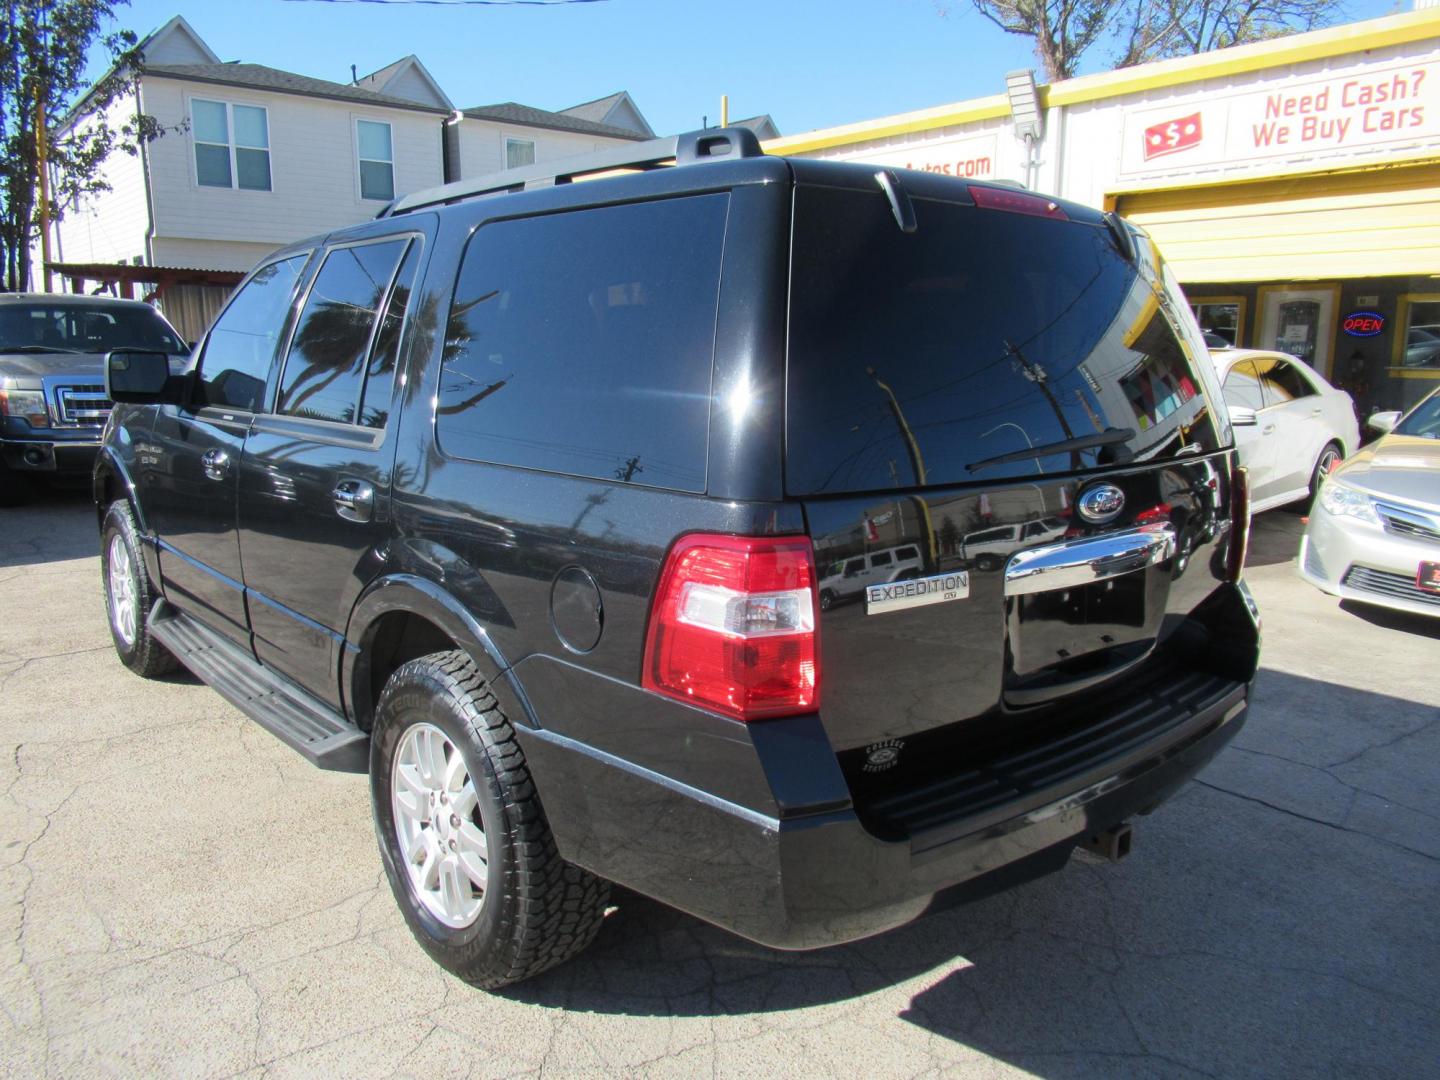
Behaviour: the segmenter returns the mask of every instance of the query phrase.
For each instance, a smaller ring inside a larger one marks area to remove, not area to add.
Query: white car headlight
[[[38,389],[17,389],[0,387],[0,415],[4,415],[26,419],[32,427],[49,427],[49,418],[43,391]]]
[[[1351,516],[1370,523],[1379,524],[1380,520],[1370,497],[1362,492],[1331,479],[1326,479],[1321,488],[1319,501],[1326,512],[1336,516]]]

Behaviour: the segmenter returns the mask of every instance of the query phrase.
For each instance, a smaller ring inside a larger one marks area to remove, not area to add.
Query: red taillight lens
[[[1237,467],[1232,470],[1231,483],[1231,534],[1227,562],[1227,575],[1229,580],[1238,582],[1241,578],[1247,555],[1250,526],[1250,501],[1248,481],[1248,469]]]
[[[642,677],[644,687],[745,721],[814,711],[818,705],[820,676],[815,614],[818,607],[813,552],[809,538],[752,538],[694,533],[681,538],[672,549],[662,571],[651,614]]]
[[[1055,202],[1042,196],[999,188],[969,186],[968,190],[977,207],[1038,216],[1060,221],[1069,221],[1068,216]]]

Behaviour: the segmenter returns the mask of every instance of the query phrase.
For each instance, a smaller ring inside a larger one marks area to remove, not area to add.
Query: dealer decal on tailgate
[[[866,591],[866,614],[875,614],[965,598],[969,596],[968,571],[956,571],[923,578],[869,586]]]

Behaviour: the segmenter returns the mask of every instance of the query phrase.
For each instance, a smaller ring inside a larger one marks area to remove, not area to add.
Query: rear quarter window
[[[437,439],[444,452],[455,457],[687,491],[704,491],[716,312],[728,195],[714,194],[489,223],[475,232],[464,256],[447,325],[437,404]]]

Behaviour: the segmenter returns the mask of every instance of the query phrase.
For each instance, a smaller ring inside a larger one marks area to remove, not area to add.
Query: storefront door
[[[1328,377],[1331,369],[1337,287],[1326,286],[1306,289],[1271,288],[1261,290],[1260,334],[1257,347],[1285,352],[1298,357],[1321,375]]]

